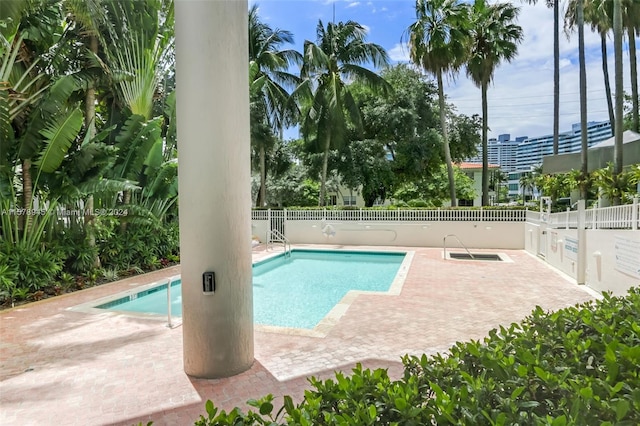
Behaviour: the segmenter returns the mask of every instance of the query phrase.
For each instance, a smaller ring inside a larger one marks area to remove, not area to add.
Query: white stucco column
[[[175,7],[178,147],[179,169],[179,202],[183,317],[184,371],[193,377],[212,378],[231,376],[250,368],[254,360],[250,209],[250,163],[247,29],[248,7],[246,0],[176,0]],[[203,294],[203,274],[206,270],[215,272],[215,293]]]

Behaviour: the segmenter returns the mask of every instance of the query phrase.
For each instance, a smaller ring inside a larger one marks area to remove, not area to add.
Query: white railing
[[[635,230],[640,229],[640,205],[636,200],[634,204],[588,209],[585,212],[585,226],[589,229],[631,229]],[[547,219],[546,215],[533,212],[527,212],[527,221],[532,222],[546,222],[549,227],[554,228],[577,228],[579,211],[565,211],[567,212],[551,213]]]
[[[269,220],[273,218],[282,219],[286,221],[293,220],[361,221],[360,222],[374,221],[397,222],[430,221],[487,221],[520,222],[525,221],[528,214],[526,210],[459,209],[415,210],[367,210],[363,209],[351,210],[327,210],[323,209],[303,210],[294,210],[285,209],[281,210],[252,210],[252,220]]]
[[[526,212],[526,221],[528,222],[532,222],[536,223],[542,221],[542,214],[539,212],[528,210]]]
[[[267,251],[272,247],[274,243],[281,243],[283,246],[283,250],[286,256],[291,256],[291,245],[289,240],[279,231],[275,229],[271,230],[267,231],[266,240],[266,249]]]
[[[638,229],[639,226],[638,221],[640,206],[637,202],[635,204],[631,204],[619,206],[605,207],[597,209],[594,209],[587,226],[593,229]]]

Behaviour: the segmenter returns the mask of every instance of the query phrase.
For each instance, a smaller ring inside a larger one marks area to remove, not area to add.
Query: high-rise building
[[[532,138],[528,138],[518,145],[517,153],[516,170],[521,171],[529,171],[534,167],[542,163],[542,156],[553,154],[553,134]],[[567,132],[563,132],[559,134],[558,149],[559,153],[566,153],[579,152],[581,149],[581,127],[579,123],[572,125],[572,130]],[[611,124],[607,121],[601,122],[587,122],[587,142],[589,147],[611,137]]]
[[[515,140],[510,140],[510,134],[500,134],[497,139],[495,138],[489,139],[487,144],[488,150],[488,163],[500,165],[500,169],[505,172],[509,172],[516,169],[517,153],[518,145],[527,137],[520,137]],[[479,153],[474,157],[468,160],[469,162],[482,163],[482,147],[480,144],[477,148]]]
[[[516,197],[523,192],[519,182],[524,173],[530,173],[536,166],[541,165],[543,156],[553,154],[553,135],[548,135],[537,137],[519,137],[514,141],[510,141],[510,135],[504,134],[495,139],[489,139],[488,144],[488,155],[490,163],[499,164],[502,170],[509,174],[509,197]],[[581,148],[581,124],[572,124],[572,130],[559,134],[559,153],[566,153],[579,152]],[[607,120],[600,122],[587,122],[587,142],[590,147],[612,136],[611,125]],[[481,162],[481,148],[479,156]]]

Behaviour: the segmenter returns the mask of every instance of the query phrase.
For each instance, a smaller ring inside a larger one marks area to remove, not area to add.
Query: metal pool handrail
[[[459,238],[454,234],[448,234],[444,237],[443,242],[444,258],[446,261],[446,241],[447,237],[454,237],[463,247],[472,259],[474,259],[473,255]]]
[[[169,328],[173,328],[171,310],[171,285],[173,281],[173,277],[169,278],[168,277],[167,292],[167,308],[168,322],[167,327]]]
[[[269,249],[269,245],[275,242],[279,242],[283,244],[284,252],[286,257],[290,256],[291,252],[291,247],[290,242],[281,232],[276,229],[271,230],[267,231],[266,246],[267,250]]]

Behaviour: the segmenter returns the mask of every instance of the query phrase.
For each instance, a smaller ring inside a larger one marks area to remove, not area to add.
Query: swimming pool
[[[254,320],[256,324],[280,327],[312,329],[351,291],[388,292],[406,258],[406,252],[386,252],[331,250],[312,250],[294,249],[287,258],[284,254],[253,264]],[[167,314],[167,283],[100,304],[95,308],[144,313]],[[172,315],[181,316],[181,284],[178,279],[171,285],[172,305]]]

